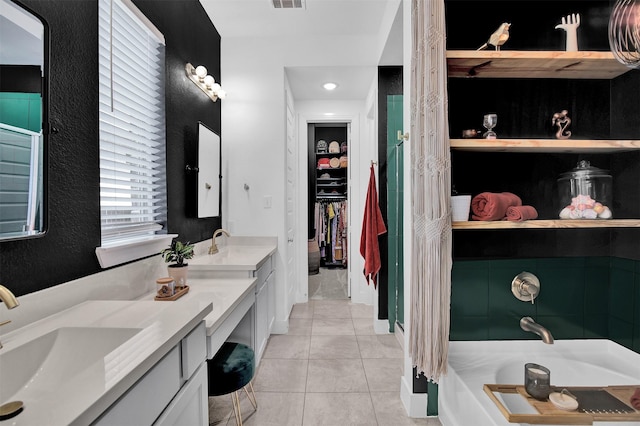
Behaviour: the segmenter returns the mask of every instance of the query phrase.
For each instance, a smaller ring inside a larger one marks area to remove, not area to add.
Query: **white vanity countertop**
[[[178,304],[176,305],[187,304],[194,299],[206,303],[210,302],[212,305],[212,310],[205,318],[207,335],[211,336],[221,324],[246,296],[254,293],[257,279],[255,278],[226,278],[222,279],[216,278],[201,278],[197,279],[189,278],[188,280],[189,292],[175,301],[157,302],[157,303]],[[153,292],[144,296],[141,300],[153,300],[157,293]]]
[[[11,350],[57,329],[70,327],[93,328],[90,333],[100,333],[100,328],[140,329],[137,333],[111,351],[78,371],[74,371],[74,360],[47,360],[49,370],[61,363],[72,372],[62,380],[56,378],[55,383],[46,382],[49,372],[39,371],[31,380],[31,385],[23,387],[6,401],[22,400],[24,404],[24,410],[13,418],[3,421],[3,425],[53,425],[88,424],[94,420],[122,395],[213,310],[211,300],[194,297],[181,303],[146,301],[87,301],[1,336],[4,347],[0,350],[0,355],[5,355]],[[82,360],[87,347],[68,357]],[[53,377],[57,377],[54,370]]]
[[[188,262],[190,271],[198,272],[207,271],[255,271],[277,250],[277,237],[229,237],[223,244],[219,236],[219,252],[213,255],[205,254],[197,255]]]

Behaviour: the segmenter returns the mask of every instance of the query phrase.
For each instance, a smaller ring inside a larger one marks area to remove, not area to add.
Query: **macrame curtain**
[[[411,143],[412,220],[413,224],[411,286],[411,300],[409,349],[413,365],[427,378],[437,383],[442,374],[446,374],[450,318],[451,252],[451,228],[450,205],[451,173],[448,129],[445,13],[444,0],[412,0],[412,39],[413,45],[411,65]]]

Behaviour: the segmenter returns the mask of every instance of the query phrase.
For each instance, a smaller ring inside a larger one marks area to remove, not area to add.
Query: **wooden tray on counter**
[[[186,285],[183,287],[178,289],[174,295],[169,297],[161,297],[155,296],[154,300],[159,301],[174,301],[178,299],[184,295],[189,292],[189,287],[190,286]]]
[[[594,407],[593,412],[586,412],[581,410],[592,411],[590,407],[580,406],[577,411],[564,411],[557,408],[549,401],[540,401],[533,398],[528,395],[523,385],[501,384],[485,384],[483,388],[485,392],[496,405],[509,422],[514,423],[547,424],[590,425],[595,421],[640,421],[640,411],[634,410],[629,404],[630,399],[634,392],[640,385],[627,385],[600,387],[569,387],[553,386],[553,390],[559,392],[564,388],[573,393],[585,392],[598,399],[607,400],[613,397],[625,405],[629,412],[620,413],[616,412],[596,412]],[[519,394],[540,414],[527,414],[511,413],[494,393]],[[580,397],[577,398],[580,404]]]

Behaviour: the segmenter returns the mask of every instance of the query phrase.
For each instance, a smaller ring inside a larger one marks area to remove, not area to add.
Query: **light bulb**
[[[219,99],[224,99],[226,96],[226,92],[222,89],[220,89],[217,91],[217,95]]]
[[[208,76],[204,77],[204,83],[209,89],[215,82],[215,78],[210,75],[206,75]]]
[[[202,81],[205,77],[207,75],[207,71],[206,67],[199,65],[201,66],[196,67],[195,72],[198,78]]]
[[[220,84],[216,83],[214,83],[213,85],[212,83],[211,89],[214,93],[218,92],[221,88]]]

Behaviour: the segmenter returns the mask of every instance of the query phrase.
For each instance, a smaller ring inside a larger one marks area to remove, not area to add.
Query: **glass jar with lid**
[[[578,163],[576,168],[561,174],[558,180],[558,186],[561,209],[559,215],[560,219],[612,219],[611,205],[612,187],[612,178],[608,171],[591,166],[589,161],[582,160]]]

